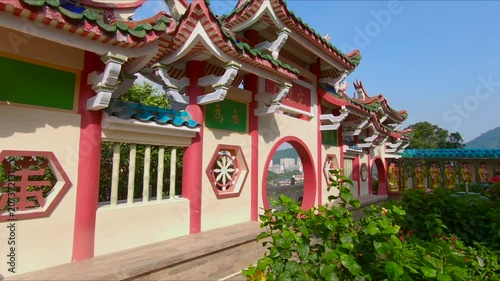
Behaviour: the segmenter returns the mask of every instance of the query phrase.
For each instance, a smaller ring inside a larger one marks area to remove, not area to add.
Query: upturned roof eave
[[[275,13],[286,27],[298,34],[299,36],[313,45],[329,57],[351,72],[360,64],[361,56],[358,50],[353,51],[351,57],[343,53],[306,24],[289,9],[285,1],[281,0],[270,0]],[[221,16],[224,25],[231,28],[235,24],[232,24],[232,20],[243,16],[248,13],[251,15],[246,15],[249,19],[253,15],[254,11],[259,9],[252,9],[254,5],[261,5],[263,0],[249,0],[242,4],[240,2],[230,14]],[[277,7],[282,7],[282,13],[275,8]]]

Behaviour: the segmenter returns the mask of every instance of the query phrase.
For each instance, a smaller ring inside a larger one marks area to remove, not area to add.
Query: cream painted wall
[[[30,36],[17,31],[0,27],[0,52],[4,52],[10,54],[23,57],[34,60],[57,65],[68,68],[79,70],[83,70],[84,56],[84,51],[82,50],[65,46],[36,37]],[[37,28],[32,22],[26,21],[27,26],[24,28]]]
[[[17,274],[53,266],[71,261],[75,211],[76,193],[80,116],[76,114],[71,113],[4,105],[0,105],[0,150],[52,151],[55,155],[71,181],[72,185],[50,217],[17,221],[16,226]],[[8,246],[6,242],[8,231],[5,231],[7,223],[0,223],[0,253],[6,253]],[[0,273],[5,277],[11,276],[6,263],[0,262]]]
[[[204,132],[202,174],[201,231],[213,229],[249,221],[251,217],[251,170],[250,166],[251,162],[251,135],[219,130],[213,130],[204,126]],[[217,199],[208,177],[205,172],[217,147],[220,144],[240,146],[244,155],[248,170],[247,176],[243,184],[241,193],[239,197]]]
[[[190,234],[189,233],[189,200],[182,198],[170,200],[164,200],[160,202],[153,201],[146,203],[139,202],[131,205],[106,206],[98,207],[96,221],[95,252],[96,256],[140,246]]]
[[[299,119],[281,114],[271,114],[262,116],[259,119],[259,195],[258,193],[259,210],[262,214],[263,203],[262,196],[263,189],[262,185],[263,179],[263,171],[267,168],[265,163],[269,155],[274,144],[284,137],[293,136],[302,140],[308,148],[312,156],[312,160],[315,166],[315,176],[319,168],[317,165],[318,161],[317,156],[317,119],[313,118],[308,121]],[[317,191],[315,203],[317,204]]]

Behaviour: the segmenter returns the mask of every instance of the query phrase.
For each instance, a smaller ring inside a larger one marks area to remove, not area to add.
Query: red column
[[[360,166],[359,161],[360,163],[360,158],[358,154],[354,159],[353,161],[353,165],[352,170],[353,168],[352,174],[353,172],[352,177],[353,181],[356,181],[357,183],[358,196],[360,196]]]
[[[316,91],[317,103],[316,101],[317,109],[316,119],[317,121],[317,159],[317,179],[318,188],[317,186],[318,193],[317,191],[318,197],[318,205],[322,204],[322,163],[323,162],[322,155],[322,139],[321,128],[320,130],[321,124],[320,117],[322,113],[321,108],[321,99],[322,99],[317,90]],[[317,62],[310,66],[311,71],[315,74],[316,78],[316,84],[318,87],[319,80],[321,77],[321,62],[318,57]]]
[[[371,148],[368,148],[367,160],[368,178],[368,188],[369,194],[373,194],[373,193],[372,184],[373,186],[372,177],[373,177],[372,173],[371,156]]]
[[[244,88],[252,92],[252,101],[249,107],[249,131],[251,138],[251,206],[251,221],[258,221],[258,198],[259,186],[258,182],[259,162],[259,152],[258,148],[259,144],[259,135],[258,116],[254,115],[255,110],[258,106],[257,102],[254,98],[258,91],[258,76],[251,74],[247,74],[244,79]]]
[[[200,131],[193,139],[191,145],[187,147],[184,153],[183,164],[182,195],[190,201],[190,234],[200,233],[201,229],[201,215],[202,185],[202,177],[203,145],[202,141],[203,137],[203,122],[204,110],[201,106],[197,104],[197,97],[204,94],[204,89],[198,85],[198,78],[203,77],[205,70],[205,63],[198,61],[188,61],[186,73],[189,79],[189,86],[186,93],[189,97],[189,104],[186,109],[190,114],[192,119],[202,124]]]
[[[337,130],[338,134],[338,144],[340,148],[340,161],[339,165],[342,170],[345,168],[344,165],[344,151],[343,144],[344,146],[343,140],[342,123]],[[345,175],[344,171],[343,174]]]
[[[357,181],[357,185],[358,195],[359,197],[361,195],[360,184],[361,186],[360,169],[360,157],[361,156],[357,155],[354,160],[353,163],[353,180],[355,180]],[[359,137],[358,136],[354,136],[354,141],[355,145],[358,145],[359,141]]]
[[[93,111],[87,110],[87,100],[96,94],[87,82],[87,77],[90,72],[103,70],[103,64],[99,57],[93,53],[85,52],[84,61],[84,68],[81,74],[81,78],[79,98],[79,113],[81,116],[81,122],[79,148],[78,171],[75,220],[72,261],[80,261],[94,257],[94,241],[95,235],[96,213],[98,205],[100,170],[101,144],[101,111]]]
[[[244,79],[244,88],[252,92],[252,101],[249,107],[249,133],[251,137],[251,179],[250,177],[251,185],[251,221],[258,221],[258,201],[259,185],[258,181],[259,169],[259,149],[258,151],[259,143],[259,121],[258,116],[253,115],[258,106],[258,102],[255,99],[255,95],[258,94],[259,84],[259,77],[253,74],[247,74]],[[254,47],[257,42],[258,44],[259,35],[257,31],[253,30],[245,30],[245,36],[249,41],[251,46]]]

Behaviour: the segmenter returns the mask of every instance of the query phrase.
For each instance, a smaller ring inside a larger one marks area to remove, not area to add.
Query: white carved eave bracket
[[[389,115],[385,114],[380,118],[379,117],[379,122],[382,123],[389,117],[387,116]]]
[[[354,129],[352,130],[347,130],[343,131],[343,136],[358,136],[361,132],[366,126],[370,120],[370,118],[364,118],[362,122],[355,124],[352,125],[354,126],[350,126]],[[347,125],[346,127],[348,127]]]
[[[224,100],[226,95],[238,73],[238,71],[242,65],[232,61],[225,66],[225,73],[219,77],[212,75],[201,78],[198,81],[199,86],[204,87],[211,85],[216,91],[197,97],[197,102],[199,105],[203,105],[221,101]]]
[[[184,104],[189,104],[189,98],[181,93],[182,90],[189,85],[189,79],[187,78],[180,79],[180,80],[172,78],[167,74],[168,67],[163,64],[158,63],[153,65],[153,69],[156,76],[161,79],[165,93],[173,102]]]
[[[278,38],[274,41],[273,42],[265,41],[260,43],[255,46],[256,49],[263,49],[268,50],[271,54],[273,59],[278,59],[281,48],[283,47],[291,31],[288,28],[284,27],[278,33]]]
[[[408,141],[407,143],[403,143],[400,147],[397,148],[396,152],[399,152],[397,153],[401,152],[408,147],[410,143]]]
[[[390,137],[386,136],[384,137],[379,141],[377,143],[380,145],[386,144],[385,143],[388,139]]]
[[[371,148],[376,146],[374,144],[370,142],[365,142],[367,143],[358,143],[357,146],[361,148]]]
[[[340,126],[341,122],[348,116],[349,112],[345,107],[342,107],[340,111],[340,115],[336,116],[332,114],[323,114],[320,116],[320,120],[322,123],[321,127],[320,125],[320,130],[322,131],[337,130]]]
[[[379,134],[376,130],[372,135],[372,136],[364,138],[364,141],[368,143],[369,142],[373,142],[379,135]]]
[[[275,113],[280,107],[282,102],[288,94],[292,85],[291,83],[286,82],[282,83],[278,83],[277,85],[279,89],[278,94],[273,94],[263,93],[255,95],[255,100],[259,102],[259,106],[254,112],[255,115],[258,116]]]
[[[126,73],[122,73],[121,77],[120,82],[115,90],[112,95],[112,98],[117,98],[119,97],[128,91],[133,85],[138,76]]]
[[[349,71],[345,70],[342,75],[336,78],[333,78],[329,77],[320,79],[320,82],[328,84],[334,88],[337,94],[338,94],[348,86],[346,86],[347,82],[346,79],[349,74]]]
[[[116,54],[108,53],[100,58],[105,64],[104,72],[100,73],[95,71],[89,74],[87,78],[88,85],[92,85],[93,90],[96,92],[96,96],[92,97],[87,100],[87,109],[96,111],[108,107],[109,103],[114,92],[117,88],[118,81],[122,65],[127,61],[127,57],[122,55]]]

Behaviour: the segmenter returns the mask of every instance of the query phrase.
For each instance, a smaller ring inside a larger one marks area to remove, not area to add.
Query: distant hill
[[[466,148],[500,148],[500,127],[498,127],[481,134],[476,138],[466,143]]]
[[[293,148],[289,148],[285,149],[276,151],[275,155],[273,157],[273,164],[279,164],[281,158],[293,158],[295,159],[299,157],[295,149]]]

